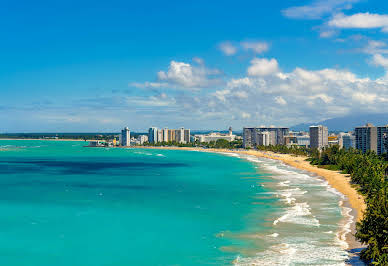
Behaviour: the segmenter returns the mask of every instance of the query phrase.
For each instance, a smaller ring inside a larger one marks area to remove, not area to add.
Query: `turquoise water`
[[[85,142],[45,141],[16,141],[0,140],[0,254],[2,265],[219,265],[259,263],[263,265],[296,265],[306,263],[341,265],[348,256],[338,236],[347,225],[344,221],[344,209],[338,205],[342,198],[321,180],[271,160],[189,151],[105,148],[84,148]],[[310,258],[308,254],[314,254],[315,258]]]

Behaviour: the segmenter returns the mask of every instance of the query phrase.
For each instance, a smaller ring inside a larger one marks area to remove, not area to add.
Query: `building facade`
[[[355,148],[356,144],[355,143],[355,135],[351,133],[345,133],[341,132],[338,137],[339,141],[339,145],[341,149],[346,149]]]
[[[120,138],[120,145],[123,146],[130,146],[130,131],[128,127],[126,127],[121,131]]]
[[[148,141],[148,136],[146,135],[139,135],[137,139],[140,145],[142,145],[146,142]]]
[[[158,141],[158,129],[156,127],[152,127],[149,129],[148,138],[148,142],[151,143],[157,143]]]
[[[216,132],[212,132],[208,134],[199,134],[194,136],[196,140],[197,140],[202,143],[203,142],[207,142],[216,141],[222,139],[226,140],[230,142],[235,140],[236,136],[237,135],[233,135],[232,128],[230,127],[229,126],[228,133],[226,134]]]
[[[377,154],[377,128],[371,124],[370,125],[369,123],[364,126],[360,127],[356,127],[355,130],[356,149],[360,150],[364,153],[368,151],[375,151]]]
[[[384,144],[385,144],[386,139],[385,136],[388,136],[388,125],[384,126],[381,126],[377,127],[377,154],[380,155],[385,154],[383,153],[388,153],[388,151]]]
[[[316,126],[310,126],[310,147],[313,148],[320,149],[324,148],[328,146],[328,128],[324,126],[320,125]]]
[[[167,142],[176,142],[184,144],[190,142],[190,129],[184,129],[183,127],[179,129],[170,129],[166,128],[162,129],[159,129],[155,127],[153,127],[149,129],[148,140],[150,143]]]
[[[263,140],[262,132],[270,132],[268,133],[264,133],[265,135],[270,134],[271,137],[268,137],[268,141],[269,140],[271,144],[268,145],[283,145],[285,144],[284,137],[289,134],[289,128],[277,127],[279,128],[273,127],[251,127],[253,128],[244,127],[243,130],[243,145],[245,148],[249,148],[254,147],[258,145],[263,145],[259,143]]]

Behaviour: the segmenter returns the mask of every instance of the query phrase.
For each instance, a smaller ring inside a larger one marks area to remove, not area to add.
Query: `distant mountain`
[[[323,125],[328,127],[329,131],[353,131],[355,127],[361,126],[367,123],[371,123],[377,126],[382,126],[388,124],[388,111],[387,113],[371,114],[348,115],[343,117],[335,118],[330,119],[315,123],[305,123],[296,125],[291,127],[292,130],[299,131],[309,131],[309,126],[314,125]]]

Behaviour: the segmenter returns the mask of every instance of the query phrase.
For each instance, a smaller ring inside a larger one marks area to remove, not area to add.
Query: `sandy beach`
[[[360,248],[363,246],[354,238],[355,230],[355,225],[356,221],[360,221],[366,208],[366,205],[363,198],[350,183],[350,176],[339,172],[325,169],[312,165],[306,160],[308,158],[304,156],[298,156],[286,154],[279,154],[265,151],[245,150],[210,149],[183,147],[159,147],[139,146],[134,148],[158,149],[181,150],[208,152],[236,153],[271,159],[278,160],[288,165],[301,170],[304,170],[317,175],[325,179],[329,184],[331,186],[346,197],[344,205],[352,209],[351,215],[355,217],[351,226],[351,232],[343,235],[349,246],[349,250]]]

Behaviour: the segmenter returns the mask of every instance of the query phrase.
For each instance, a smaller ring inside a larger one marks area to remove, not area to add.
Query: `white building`
[[[258,132],[256,136],[256,142],[259,145],[263,146],[276,145],[276,136],[275,132],[271,131],[264,131],[262,132]]]
[[[178,143],[180,143],[185,144],[190,142],[190,129],[184,129],[182,126],[181,128],[175,131],[175,138]]]
[[[123,146],[130,146],[130,131],[128,127],[126,127],[121,131],[120,138],[120,145]]]
[[[310,126],[310,147],[313,148],[321,149],[327,147],[328,145],[328,128],[324,126],[320,125],[316,126]]]
[[[303,135],[301,136],[296,136],[298,146],[309,147],[310,145],[310,136],[308,135]]]
[[[161,139],[157,141],[169,142],[167,141],[169,141],[169,129],[167,128],[165,128],[161,130]]]
[[[195,135],[195,139],[199,141],[200,142],[207,142],[216,141],[220,139],[222,139],[226,140],[230,142],[235,140],[236,139],[236,135],[233,135],[232,130],[232,129],[230,126],[228,134],[216,133],[212,132],[208,134],[201,134]]]
[[[146,135],[139,135],[137,139],[139,144],[142,145],[146,142],[148,141],[148,136]]]

